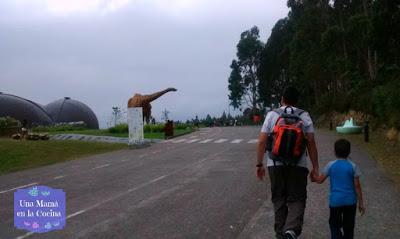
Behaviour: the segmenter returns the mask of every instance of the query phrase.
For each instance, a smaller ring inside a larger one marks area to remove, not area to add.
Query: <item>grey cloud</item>
[[[260,6],[252,4],[241,12],[242,1],[218,1],[209,10],[203,5],[201,11],[184,19],[169,16],[144,5],[132,4],[118,11],[105,15],[60,17],[48,16],[36,17],[32,15],[24,18],[15,10],[0,18],[0,91],[15,94],[45,104],[53,100],[66,96],[85,102],[96,112],[103,127],[109,118],[112,106],[125,107],[128,98],[136,92],[149,93],[171,86],[178,88],[178,92],[168,94],[153,104],[153,114],[157,119],[161,119],[161,111],[166,108],[175,120],[184,120],[198,116],[203,117],[207,114],[220,115],[223,110],[228,110],[228,101],[227,78],[229,74],[229,64],[235,56],[236,46],[241,32],[257,24],[262,30],[262,36],[265,41],[274,23],[287,12],[286,1],[268,1]],[[277,9],[272,12],[267,10],[265,15],[261,14],[260,7]],[[0,3],[0,13],[5,12],[8,4]],[[26,8],[21,12],[30,12]]]

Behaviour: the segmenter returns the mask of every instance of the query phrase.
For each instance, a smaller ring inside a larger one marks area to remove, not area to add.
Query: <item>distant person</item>
[[[351,149],[350,142],[344,139],[340,139],[335,142],[334,148],[337,159],[328,163],[320,176],[312,176],[312,180],[322,184],[329,176],[330,180],[330,194],[329,201],[330,213],[329,222],[332,239],[354,239],[354,234],[355,218],[357,207],[357,200],[358,202],[358,208],[362,216],[365,212],[365,209],[363,199],[361,186],[359,178],[361,174],[358,166],[353,162],[348,159]]]
[[[25,139],[27,137],[28,131],[28,124],[26,119],[24,119],[21,126],[21,139]]]
[[[312,175],[319,176],[318,155],[314,135],[314,129],[312,120],[307,112],[295,107],[299,99],[299,93],[295,87],[288,87],[284,90],[281,100],[281,107],[267,113],[266,117],[259,136],[257,155],[256,175],[262,181],[265,175],[264,160],[264,153],[266,152],[266,165],[268,169],[271,186],[272,201],[274,209],[275,221],[274,227],[277,239],[291,239],[296,238],[302,233],[303,220],[306,204],[307,192],[306,190],[309,172],[306,159],[307,155],[305,151],[307,149],[312,165]]]

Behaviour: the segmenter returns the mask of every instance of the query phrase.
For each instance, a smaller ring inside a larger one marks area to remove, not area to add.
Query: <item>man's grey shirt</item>
[[[275,125],[279,117],[278,113],[274,111],[271,111],[267,113],[264,123],[261,130],[262,133],[266,133],[268,134],[272,132]],[[306,133],[314,133],[314,128],[312,120],[308,112],[304,111],[305,112],[300,115],[300,117],[303,122],[303,132]],[[303,167],[307,168],[306,152],[305,152],[297,164],[297,166]],[[265,160],[267,160],[267,167],[276,165],[277,166],[284,165],[280,162],[275,162],[275,165],[273,160],[268,157],[268,152],[265,157]],[[283,105],[280,109],[284,110],[287,107]],[[292,107],[294,111],[298,108]]]

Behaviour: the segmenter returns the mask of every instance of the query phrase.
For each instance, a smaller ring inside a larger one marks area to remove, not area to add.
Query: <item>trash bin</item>
[[[167,139],[173,137],[174,135],[173,121],[169,120],[168,120],[165,125],[164,127],[165,139]]]

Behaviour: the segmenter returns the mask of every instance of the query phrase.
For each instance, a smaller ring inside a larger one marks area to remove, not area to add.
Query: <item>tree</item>
[[[163,119],[166,123],[169,119],[169,116],[168,116],[170,112],[169,111],[168,112],[166,108],[163,112],[162,110],[162,121]]]
[[[228,88],[230,92],[229,98],[231,102],[230,104],[236,109],[244,104],[254,110],[262,108],[259,92],[259,79],[257,72],[260,65],[260,58],[264,45],[259,38],[259,29],[255,26],[252,28],[242,33],[238,44],[237,45],[237,59],[233,60],[231,66],[232,71],[228,80],[229,84]]]
[[[122,112],[120,108],[121,107],[115,107],[117,106],[113,107],[112,108],[112,114],[114,126],[116,126],[118,122],[122,117]]]

